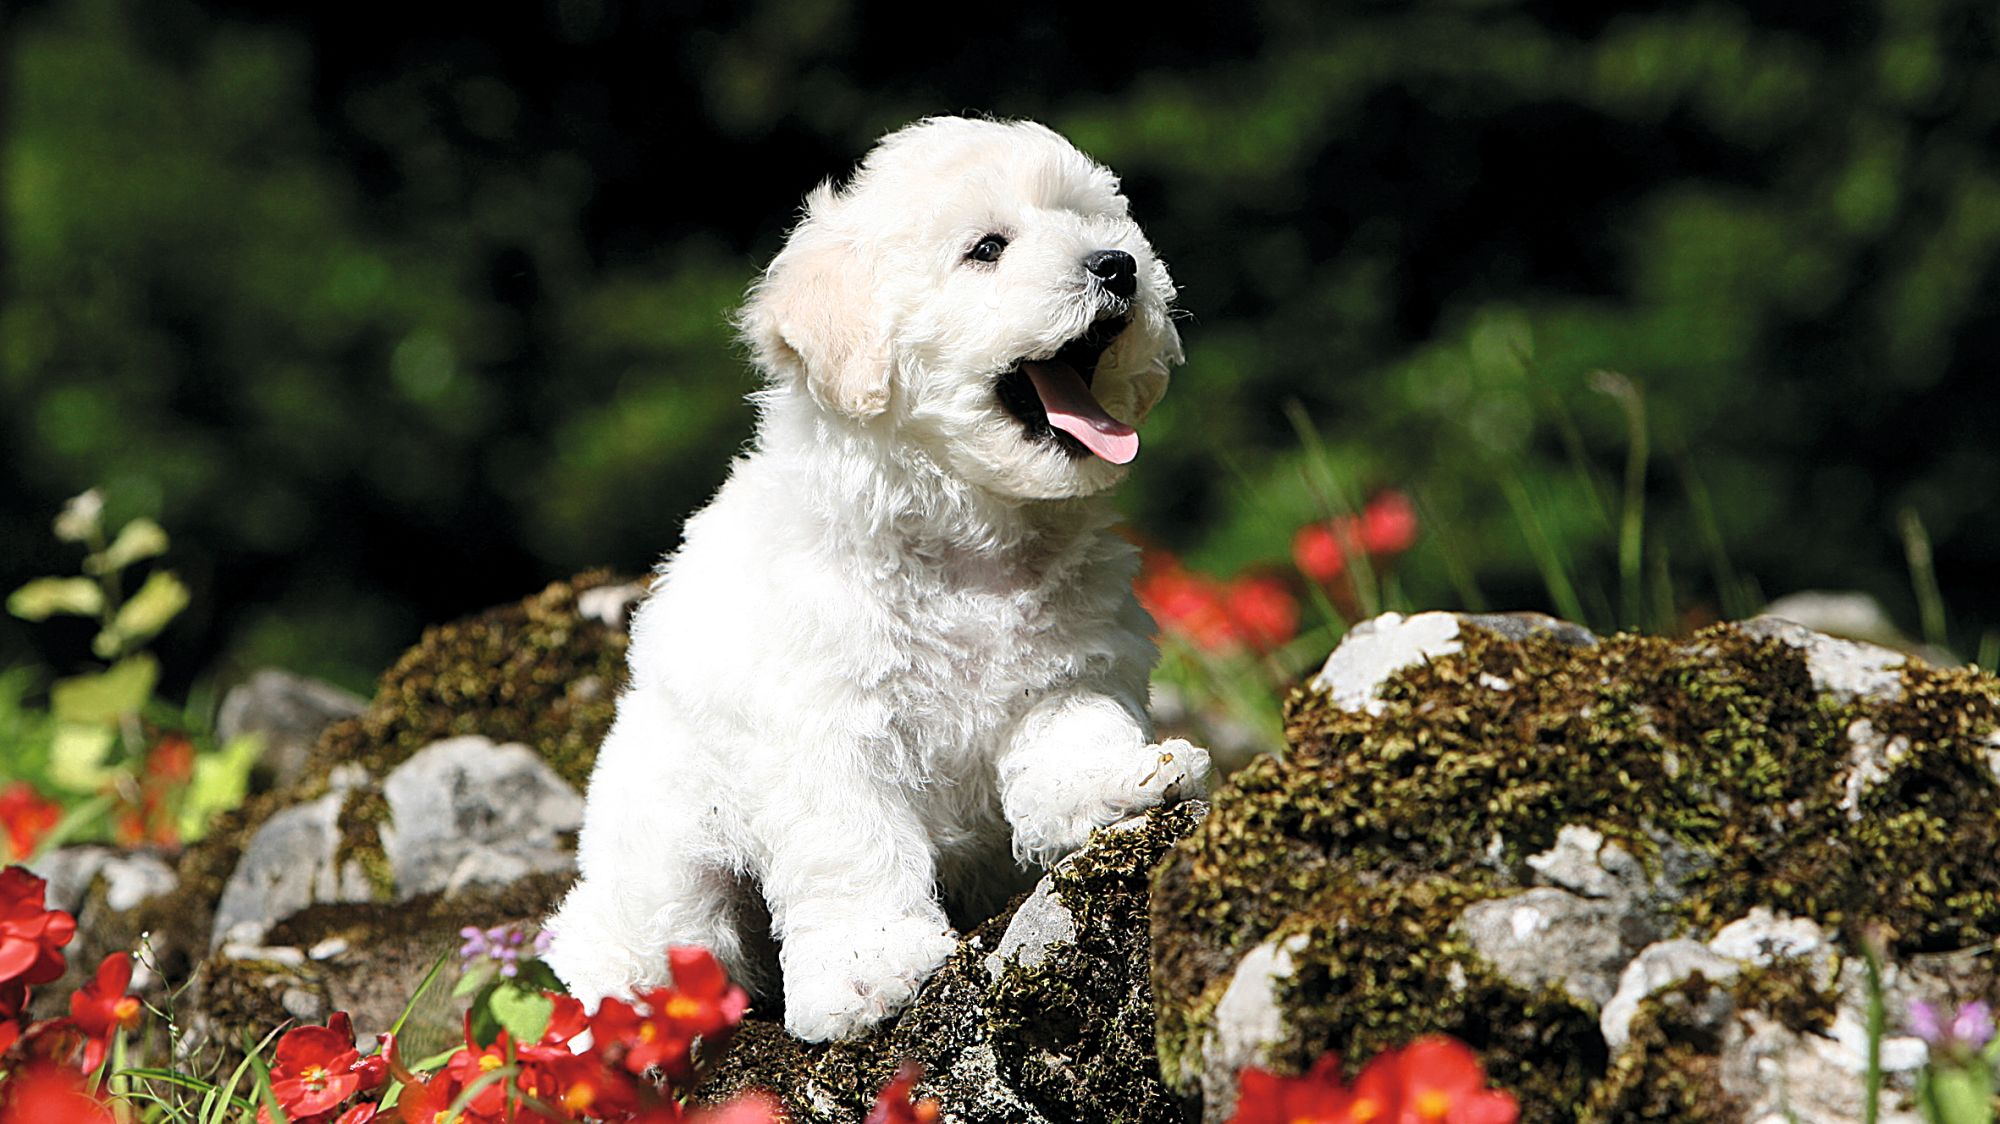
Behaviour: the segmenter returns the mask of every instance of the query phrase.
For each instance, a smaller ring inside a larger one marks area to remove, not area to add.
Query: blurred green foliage
[[[1554,608],[1553,565],[1592,624],[1660,623],[1661,608],[1735,613],[1800,587],[1863,588],[1917,618],[1898,522],[1909,511],[1928,533],[1953,640],[1968,650],[2000,622],[2000,390],[2000,9],[1975,0],[1607,5],[1474,0],[1403,4],[1274,0],[1161,16],[1086,5],[1006,16],[876,2],[719,4],[573,0],[505,5],[470,26],[441,9],[364,3],[323,10],[245,0],[29,0],[0,7],[0,443],[11,483],[0,495],[1,587],[53,568],[43,529],[63,497],[102,483],[117,519],[144,514],[172,525],[195,607],[163,644],[170,676],[274,662],[361,686],[421,627],[593,564],[644,568],[720,480],[751,422],[727,315],[813,182],[845,170],[879,132],[922,114],[972,109],[1046,119],[1117,170],[1183,289],[1189,362],[1152,424],[1127,503],[1143,533],[1217,572],[1282,559],[1293,528],[1325,508],[1286,405],[1302,406],[1350,498],[1393,484],[1417,498],[1427,535],[1392,578],[1396,604]],[[0,662],[83,660],[88,634],[41,642],[0,630]],[[1633,493],[1625,489],[1636,401],[1651,442]],[[1642,497],[1640,539],[1622,517]],[[1635,565],[1655,591],[1634,599]]]

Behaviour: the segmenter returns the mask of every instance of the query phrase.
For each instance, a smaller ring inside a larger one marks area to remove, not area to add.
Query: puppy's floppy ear
[[[832,188],[824,184],[808,198],[807,215],[754,286],[740,323],[759,363],[774,375],[802,379],[809,393],[825,407],[862,419],[880,414],[888,407],[892,366],[887,329],[876,297],[872,266],[863,250],[824,226],[822,217],[837,204]]]

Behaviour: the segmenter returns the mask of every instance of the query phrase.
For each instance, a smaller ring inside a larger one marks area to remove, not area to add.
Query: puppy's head
[[[845,188],[823,185],[808,198],[804,217],[755,287],[741,319],[746,339],[777,389],[804,392],[822,409],[851,423],[891,429],[973,484],[1016,498],[1055,498],[1093,493],[1117,481],[1139,449],[1135,427],[1158,400],[1182,351],[1169,317],[1173,282],[1132,219],[1115,177],[1046,127],[1031,123],[935,118],[908,127],[880,141]]]

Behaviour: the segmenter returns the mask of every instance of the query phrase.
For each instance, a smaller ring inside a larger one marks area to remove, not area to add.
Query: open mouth
[[[1050,442],[1077,460],[1094,455],[1118,465],[1130,462],[1137,454],[1140,439],[1132,427],[1108,415],[1090,390],[1097,365],[1107,348],[1131,322],[1130,315],[1100,320],[1046,358],[1021,360],[1001,376],[995,389],[1003,407],[1022,423],[1030,439]]]

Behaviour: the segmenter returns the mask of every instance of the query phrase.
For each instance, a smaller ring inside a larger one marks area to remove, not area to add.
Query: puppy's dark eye
[[[981,239],[966,255],[967,260],[982,262],[993,262],[999,260],[1009,241],[1001,235],[989,234]]]

